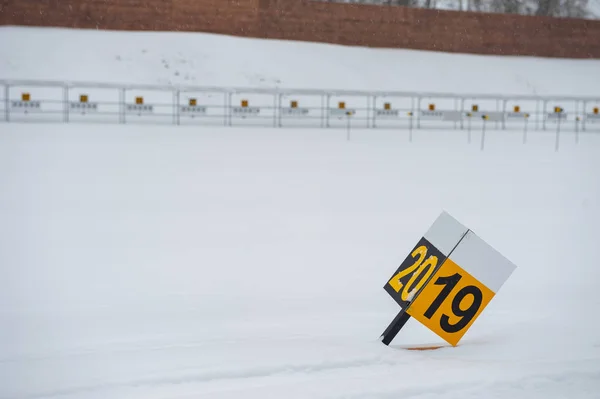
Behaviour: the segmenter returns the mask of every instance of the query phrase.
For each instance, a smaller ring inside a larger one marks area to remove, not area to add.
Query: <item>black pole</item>
[[[525,118],[524,128],[523,137],[523,144],[525,144],[527,140],[527,131],[528,119],[528,115],[526,115]]]
[[[386,329],[381,336],[381,340],[385,345],[389,345],[401,329],[411,317],[403,308]]]
[[[482,138],[481,141],[481,148],[482,152],[484,149],[485,137],[486,125],[487,117],[485,114],[483,117]]]
[[[409,142],[413,143],[412,142],[412,136],[413,118],[413,112],[409,112],[408,114],[410,119],[409,120]]]
[[[471,115],[469,112],[468,117],[468,142],[470,145],[471,141]]]
[[[560,129],[560,125],[561,119],[560,114],[561,116],[562,108],[558,114],[557,112],[557,129],[556,134],[555,151],[558,151],[559,149],[559,145]]]
[[[349,111],[347,113],[347,141],[351,140],[350,139],[350,115],[351,115]]]

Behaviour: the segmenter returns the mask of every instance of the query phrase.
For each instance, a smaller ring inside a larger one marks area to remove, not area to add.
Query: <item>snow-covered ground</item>
[[[519,131],[487,131],[485,151],[479,148],[480,131],[474,131],[470,146],[463,131],[416,130],[411,144],[406,131],[353,130],[349,142],[344,130],[10,123],[0,125],[0,399],[10,399],[375,398],[596,398],[600,389],[600,345],[597,284],[600,278],[595,252],[600,231],[600,135],[586,132],[577,144],[572,133],[563,135],[558,153],[551,133],[531,132],[525,145]],[[489,82],[498,93],[532,90],[513,79],[518,66],[539,65],[540,75],[561,67],[574,85],[548,84],[532,72],[527,78],[538,91],[586,94],[599,82],[590,74],[599,62],[473,57],[293,44],[285,55],[286,43],[188,35],[179,36],[184,43],[207,43],[205,47],[185,45],[173,34],[127,34],[4,28],[0,30],[1,77],[156,83],[165,79],[159,62],[142,62],[145,48],[157,59],[188,49],[182,58],[204,53],[215,55],[197,69],[215,77],[213,84],[254,85],[253,75],[243,75],[244,67],[283,84],[350,88],[346,76],[360,77],[351,88],[379,88],[386,80],[373,72],[372,53],[395,60],[399,67],[444,59],[451,70],[496,70],[500,77]],[[377,338],[400,309],[381,287],[442,210],[450,212],[519,267],[456,348],[409,352],[405,346],[441,343],[439,338],[412,319],[388,348]],[[461,88],[455,80],[438,77],[439,65],[429,67],[434,79],[394,81],[394,85],[448,92]],[[325,58],[333,67],[322,75],[308,67]],[[131,70],[107,54],[129,55]],[[36,62],[23,48],[35,49],[45,62]],[[306,62],[289,72],[293,56]],[[277,62],[266,62],[265,54],[280,55]],[[237,47],[226,51],[226,42],[249,44]]]
[[[11,398],[338,398],[408,397],[595,398],[600,387],[600,346],[597,285],[600,275],[594,250],[600,233],[599,136],[586,134],[579,145],[565,140],[560,152],[554,152],[552,135],[532,134],[524,147],[518,134],[490,133],[485,152],[444,132],[420,131],[409,146],[407,136],[391,132],[355,131],[349,143],[343,131],[303,130],[253,130],[230,128],[14,125],[4,126],[0,141],[0,261],[3,277],[0,281],[0,398]],[[399,308],[381,287],[442,209],[447,210],[520,266],[457,348],[418,353],[401,350],[402,345],[440,343],[439,339],[412,319],[389,348],[376,341]]]

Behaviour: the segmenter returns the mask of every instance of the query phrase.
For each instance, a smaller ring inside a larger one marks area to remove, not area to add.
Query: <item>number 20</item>
[[[448,333],[455,333],[461,330],[468,325],[471,320],[475,317],[482,303],[483,297],[482,291],[477,287],[473,285],[468,285],[459,290],[453,297],[451,307],[452,313],[460,318],[456,323],[452,324],[448,315],[443,314],[440,319],[440,325],[443,330]],[[440,277],[433,283],[436,285],[443,285],[444,287],[423,315],[430,320],[458,283],[462,277],[458,272],[451,276]],[[460,304],[468,295],[473,295],[473,303],[466,309],[461,309]]]
[[[417,261],[411,266],[410,266],[393,276],[389,283],[392,288],[398,293],[402,288],[401,299],[408,302],[411,292],[418,292],[429,278],[437,266],[438,258],[432,255],[427,258],[423,264],[423,261],[427,254],[427,246],[420,246],[411,253],[412,258],[418,257]],[[405,286],[400,280],[404,277],[410,275],[411,273],[413,274]],[[414,284],[415,286],[412,290],[410,289]]]

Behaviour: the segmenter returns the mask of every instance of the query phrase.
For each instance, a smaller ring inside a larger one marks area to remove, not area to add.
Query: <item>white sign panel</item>
[[[41,102],[39,101],[12,101],[11,104],[11,109],[15,111],[20,111],[24,113],[28,113],[30,111],[39,111],[41,108]]]
[[[600,121],[600,114],[591,113],[587,113],[589,114],[586,114],[586,120],[593,121]]]
[[[516,268],[514,264],[475,234],[473,231],[469,231],[461,241],[452,253],[449,258],[464,269],[468,273],[477,280],[482,283],[494,293],[498,292],[505,282]]]
[[[548,120],[552,121],[565,120],[567,119],[567,114],[565,113],[548,113],[547,116]]]
[[[299,108],[295,107],[297,108],[282,108],[281,111],[282,116],[307,116],[309,113],[309,109],[305,108]]]
[[[376,116],[378,117],[387,118],[385,117],[397,118],[399,115],[399,110],[391,109],[377,109],[376,112]]]
[[[458,111],[444,111],[443,120],[446,121],[460,121],[462,118],[462,112]]]
[[[89,113],[93,113],[97,112],[98,108],[98,104],[96,103],[82,102],[71,102],[70,105],[71,110],[76,112],[78,111],[82,113],[82,114]]]
[[[207,108],[204,106],[193,105],[189,105],[187,106],[182,106],[181,109],[181,113],[184,114],[189,114],[193,116],[196,115],[205,115],[207,112]]]
[[[442,212],[424,235],[425,238],[446,256],[448,256],[468,231],[468,228],[462,224],[446,212]]]
[[[258,107],[247,107],[235,106],[237,107],[233,107],[233,115],[241,117],[256,116],[260,114],[260,108]]]
[[[127,104],[126,108],[126,112],[128,113],[132,113],[140,115],[143,114],[149,114],[153,113],[153,106],[151,105],[137,104]]]
[[[505,117],[505,114],[502,112],[487,112],[483,114],[485,115],[483,116],[487,116],[488,119],[486,120],[491,121],[504,121]]]
[[[357,112],[353,109],[337,108],[334,108],[330,109],[330,114],[333,116],[339,116],[337,117],[346,116],[351,116],[355,114]]]
[[[424,110],[420,111],[420,119],[425,120],[443,120],[444,116],[444,111],[439,111]]]
[[[518,112],[510,112],[506,114],[506,118],[512,120],[521,120],[525,118],[526,117],[526,113]]]

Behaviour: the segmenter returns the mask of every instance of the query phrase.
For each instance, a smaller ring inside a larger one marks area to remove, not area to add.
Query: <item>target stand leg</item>
[[[385,344],[385,345],[389,345],[401,329],[411,317],[403,308],[390,324],[383,333],[380,338],[381,342]]]

